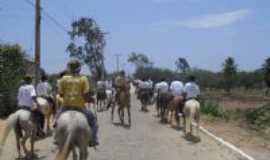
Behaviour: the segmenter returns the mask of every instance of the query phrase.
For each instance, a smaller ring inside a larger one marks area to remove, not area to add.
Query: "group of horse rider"
[[[42,97],[46,99],[51,105],[55,110],[55,104],[52,98],[52,88],[48,82],[47,83],[47,78],[44,74],[41,78],[41,80],[38,84],[36,90],[32,82],[32,78],[29,76],[25,76],[18,91],[17,102],[18,100],[18,109],[23,109],[31,111],[33,116],[33,120],[37,123],[38,132],[37,135],[39,136],[43,136],[45,135],[43,131],[45,119],[44,116],[38,108],[37,103],[37,97]]]
[[[170,82],[165,79],[162,79],[153,86],[153,81],[144,79],[140,80],[136,80],[135,83],[137,87],[138,93],[138,99],[140,99],[142,106],[141,110],[147,111],[146,105],[150,103],[151,97],[155,97],[158,114],[160,114],[159,109],[163,109],[162,105],[168,106],[169,102],[173,100],[174,98],[179,96],[183,97],[183,101],[182,105],[187,101],[191,99],[195,99],[198,100],[200,95],[200,88],[198,84],[197,85],[195,76],[192,75],[188,77],[188,81],[184,84],[181,80],[177,79]],[[183,106],[180,106],[181,108],[180,112],[182,113]],[[164,108],[165,111],[167,109],[165,108]],[[161,113],[163,113],[162,110]]]
[[[34,123],[35,123],[38,129],[37,136],[41,137],[45,135],[43,131],[44,127],[44,116],[41,111],[39,104],[37,101],[37,97],[41,97],[45,99],[50,105],[56,113],[53,127],[57,127],[57,120],[61,114],[66,111],[73,110],[78,111],[82,113],[86,116],[88,123],[92,130],[89,146],[97,146],[99,143],[97,133],[98,135],[98,129],[97,118],[95,114],[93,114],[91,110],[87,109],[87,103],[94,103],[94,85],[90,84],[88,78],[80,73],[81,69],[81,64],[79,60],[75,59],[71,59],[67,65],[67,70],[61,73],[57,81],[56,90],[57,94],[64,100],[61,106],[57,106],[57,112],[55,101],[53,98],[52,88],[48,81],[47,77],[44,74],[41,78],[41,81],[37,84],[36,89],[32,82],[32,76],[25,76],[19,88],[17,97],[18,103],[18,109],[24,109],[30,111],[32,115]],[[98,96],[106,96],[106,91],[108,91],[115,95],[115,100],[117,104],[119,100],[119,92],[125,89],[125,83],[128,81],[125,77],[125,72],[121,71],[119,75],[115,78],[114,82],[110,80],[102,81],[98,81],[96,85],[97,98],[98,100]]]

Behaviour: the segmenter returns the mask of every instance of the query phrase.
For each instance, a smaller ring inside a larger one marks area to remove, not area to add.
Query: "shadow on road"
[[[48,157],[44,156],[41,156],[41,157],[36,156],[32,158],[23,157],[25,158],[17,158],[14,160],[44,160]]]
[[[126,129],[130,129],[132,127],[128,124],[123,124],[119,122],[113,122],[113,125],[117,127],[122,127]]]
[[[195,144],[201,142],[201,141],[200,137],[197,137],[193,135],[189,134],[182,137],[184,138],[184,139],[190,142],[192,143],[190,144]]]

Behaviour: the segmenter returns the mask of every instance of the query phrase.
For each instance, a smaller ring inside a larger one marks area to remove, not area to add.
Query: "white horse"
[[[24,153],[26,157],[33,157],[34,155],[34,144],[37,131],[37,127],[35,123],[32,120],[31,112],[27,110],[23,109],[21,109],[17,111],[9,116],[9,117],[6,121],[6,125],[3,136],[0,143],[0,156],[1,158],[1,153],[4,146],[7,138],[11,130],[14,129],[16,138],[17,150],[19,159],[20,158],[22,158],[21,147],[22,145]],[[30,152],[27,150],[26,146],[26,142],[28,138],[30,138],[31,148]],[[21,133],[18,129],[18,125],[20,125],[21,129]],[[22,133],[22,135],[19,134]]]
[[[41,97],[37,97],[37,102],[41,110],[44,115],[46,124],[46,134],[50,134],[51,132],[51,117],[54,116],[55,116],[56,112],[56,108],[53,107],[51,103],[48,102],[45,98]]]
[[[59,150],[56,156],[55,160],[66,160],[68,157],[70,152],[72,151],[73,153],[73,160],[77,160],[78,156],[77,155],[76,148],[80,149],[79,150],[79,154],[80,160],[87,160],[88,154],[88,146],[90,139],[91,128],[89,127],[88,122],[85,115],[83,113],[76,111],[67,111],[63,113],[62,113],[57,121],[57,124],[55,134],[55,140]]]
[[[184,127],[185,135],[189,135],[187,134],[193,135],[193,126],[192,124],[194,119],[196,123],[197,135],[198,138],[199,136],[199,130],[200,114],[200,104],[197,100],[193,99],[186,101],[185,103],[183,112],[184,114]],[[189,132],[187,132],[187,127],[189,126],[190,128]]]

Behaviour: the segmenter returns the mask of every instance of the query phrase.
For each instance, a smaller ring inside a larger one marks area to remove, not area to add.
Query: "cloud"
[[[251,14],[251,9],[239,9],[239,10],[228,12],[223,13],[219,14],[213,14],[202,16],[181,22],[177,22],[176,25],[184,26],[185,27],[195,29],[206,29],[222,27],[228,25],[235,23],[242,19]]]

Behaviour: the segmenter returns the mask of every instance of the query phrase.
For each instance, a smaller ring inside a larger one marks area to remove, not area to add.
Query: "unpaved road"
[[[132,95],[132,127],[129,129],[112,124],[110,120],[110,113],[108,112],[99,113],[98,118],[100,127],[99,136],[101,145],[98,147],[98,151],[94,151],[93,149],[89,149],[89,160],[164,160],[237,160],[242,159],[227,149],[221,146],[208,137],[201,133],[201,142],[197,143],[193,143],[188,141],[183,138],[183,132],[178,130],[173,129],[168,125],[164,125],[159,123],[158,119],[154,116],[155,114],[153,107],[150,108],[151,111],[147,113],[143,113],[139,111],[139,103]],[[52,138],[48,138],[44,140],[36,143],[36,152],[39,156],[39,160],[52,160],[55,155],[55,147],[52,142]],[[7,144],[4,149],[3,155],[0,160],[15,160],[17,155],[16,151],[14,134],[11,134],[8,139]],[[118,117],[115,116],[115,122],[118,122]],[[1,134],[4,130],[0,130]]]

